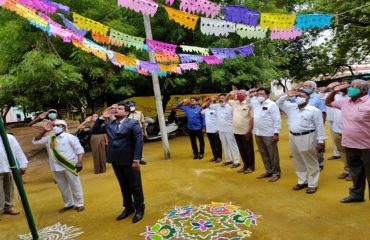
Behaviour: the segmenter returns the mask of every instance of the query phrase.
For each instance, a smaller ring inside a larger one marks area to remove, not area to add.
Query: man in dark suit
[[[92,134],[98,134],[107,133],[109,142],[108,149],[108,162],[111,162],[115,173],[120,185],[123,198],[124,211],[117,217],[117,221],[124,219],[135,212],[133,220],[134,224],[143,218],[145,205],[141,180],[140,167],[140,159],[142,158],[143,142],[142,130],[137,120],[129,119],[130,107],[120,102],[118,105],[114,105],[106,109],[101,117],[97,119],[92,129]],[[116,119],[105,124],[105,120],[113,116],[113,114]]]

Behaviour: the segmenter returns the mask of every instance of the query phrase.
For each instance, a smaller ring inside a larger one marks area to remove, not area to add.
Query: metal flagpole
[[[162,100],[159,82],[158,76],[156,73],[152,73],[152,77],[153,87],[154,92],[159,124],[160,128],[162,142],[162,146],[164,151],[164,154],[166,159],[170,159],[170,151],[168,139],[165,122],[164,115]],[[151,28],[150,19],[148,15],[147,14],[143,14],[144,23],[146,35],[146,39],[148,39],[152,40],[152,32]],[[154,63],[156,62],[155,60],[154,53],[148,49],[148,51],[150,62]]]
[[[27,198],[23,185],[20,173],[16,165],[16,163],[9,143],[4,124],[2,117],[0,117],[0,132],[3,143],[8,159],[10,167],[11,168],[13,177],[17,187],[26,216],[31,233],[34,240],[38,240],[39,238],[37,230],[32,214]]]

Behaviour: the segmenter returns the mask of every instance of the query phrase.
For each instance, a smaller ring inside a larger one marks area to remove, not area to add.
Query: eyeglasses
[[[65,125],[60,124],[56,124],[53,126],[60,127]]]

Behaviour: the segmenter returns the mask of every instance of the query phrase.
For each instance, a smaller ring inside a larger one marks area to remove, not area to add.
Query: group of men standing
[[[353,181],[353,185],[350,189],[348,197],[342,199],[341,203],[358,202],[364,201],[364,195],[366,180],[370,185],[370,108],[369,83],[363,80],[354,80],[350,83],[333,83],[324,88],[319,92],[314,81],[307,81],[282,96],[275,102],[269,99],[270,90],[263,88],[244,90],[234,90],[227,94],[221,94],[204,100],[200,108],[196,98],[191,98],[190,104],[185,105],[188,101],[184,100],[178,104],[177,108],[185,111],[188,119],[188,127],[197,126],[197,136],[201,144],[201,153],[198,153],[196,138],[189,133],[195,160],[204,155],[204,144],[202,128],[205,128],[212,150],[213,158],[209,161],[217,163],[222,161],[222,148],[226,159],[222,166],[231,165],[232,169],[240,166],[240,155],[245,165],[238,171],[247,174],[255,171],[255,162],[252,132],[254,133],[257,146],[264,164],[265,172],[257,178],[269,178],[270,183],[279,180],[281,174],[277,144],[281,127],[280,109],[288,116],[289,139],[291,154],[294,162],[297,179],[297,184],[293,186],[293,190],[306,189],[306,193],[311,194],[317,192],[320,172],[324,167],[325,140],[327,139],[324,126],[328,112],[329,127],[332,134],[333,147],[334,151],[329,160],[342,158],[346,171],[337,178]],[[229,99],[234,96],[233,100]]]

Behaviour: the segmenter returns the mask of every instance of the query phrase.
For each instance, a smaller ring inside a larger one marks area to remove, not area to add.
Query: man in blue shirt
[[[185,112],[187,119],[187,127],[189,132],[189,136],[191,143],[192,148],[195,161],[197,159],[202,159],[204,154],[204,139],[202,130],[203,126],[203,123],[199,105],[197,99],[194,97],[190,97],[190,101],[186,99],[182,100],[181,102],[177,104],[176,108],[181,110]],[[200,144],[199,148],[199,152],[198,149],[197,143],[196,139],[198,138]],[[189,103],[190,104],[186,105],[185,104]]]

